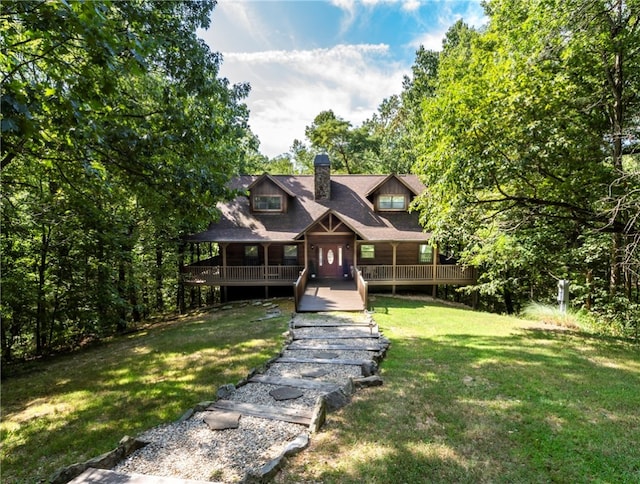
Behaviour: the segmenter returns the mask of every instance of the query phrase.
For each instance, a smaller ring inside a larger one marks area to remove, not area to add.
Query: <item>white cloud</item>
[[[369,7],[374,7],[382,4],[386,5],[391,4],[396,4],[400,3],[402,8],[407,11],[413,11],[417,9],[421,6],[421,0],[361,0],[361,3]],[[355,0],[331,0],[331,4],[344,10],[350,12],[354,12],[357,1]]]
[[[408,0],[404,1],[402,6],[403,10],[410,12],[416,11],[420,8],[421,4],[422,3],[418,0]]]
[[[479,28],[485,25],[488,20],[483,8],[479,2],[468,2],[464,11],[454,7],[460,6],[454,2],[450,3],[446,3],[438,15],[437,26],[433,26],[422,34],[413,39],[410,45],[415,48],[423,45],[426,49],[431,50],[438,51],[442,50],[442,42],[448,30],[457,21],[461,19],[468,25],[475,28]]]
[[[287,152],[294,139],[304,140],[304,128],[312,123],[315,116],[323,110],[331,109],[339,116],[358,126],[374,113],[383,99],[401,91],[402,77],[409,70],[391,59],[386,45],[361,44],[357,45],[338,45],[332,48],[294,51],[271,51],[247,53],[226,53],[221,73],[233,82],[248,81],[252,86],[252,92],[247,100],[251,113],[251,127],[261,140],[261,152],[271,157]]]

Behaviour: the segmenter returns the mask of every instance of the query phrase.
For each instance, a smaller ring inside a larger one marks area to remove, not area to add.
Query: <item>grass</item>
[[[555,306],[535,302],[531,302],[526,306],[522,312],[523,317],[529,319],[574,329],[581,329],[581,326],[578,315],[570,309],[563,313],[556,304]]]
[[[527,482],[640,482],[640,352],[638,346],[623,340],[603,338],[525,320],[475,312],[449,306],[377,296],[374,317],[393,344],[381,366],[384,386],[359,391],[350,405],[331,415],[322,431],[313,437],[311,447],[288,461],[277,482],[374,483],[403,482]],[[28,373],[4,381],[2,389],[2,483],[37,482],[49,477],[59,467],[96,456],[115,447],[123,434],[134,435],[159,424],[175,420],[198,401],[211,399],[219,385],[236,382],[280,350],[288,317],[252,323],[264,310],[248,307],[168,323],[71,355],[39,363]],[[283,305],[285,315],[292,309]]]
[[[79,352],[31,364],[27,371],[7,379],[2,383],[1,460],[1,479],[3,483],[30,483],[45,481],[60,467],[87,460],[115,448],[124,435],[134,436],[149,428],[175,420],[200,401],[213,399],[217,388],[223,384],[235,383],[247,375],[251,368],[259,366],[278,353],[284,343],[283,333],[286,329],[292,307],[291,302],[279,301],[284,316],[264,321],[252,321],[265,315],[264,309],[252,306],[214,313],[206,313],[166,322]]]
[[[421,302],[379,297],[375,301],[375,318],[393,345],[381,366],[385,386],[359,391],[351,405],[334,414],[308,450],[290,459],[278,482],[369,483],[407,482],[505,483],[570,482],[640,482],[640,348],[622,340],[600,338],[534,322]]]

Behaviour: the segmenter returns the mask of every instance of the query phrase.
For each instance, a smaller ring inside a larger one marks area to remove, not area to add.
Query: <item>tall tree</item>
[[[360,173],[372,173],[375,160],[374,156],[378,151],[379,146],[376,138],[372,137],[367,126],[363,126],[356,128],[352,127],[351,123],[335,115],[331,109],[320,113],[315,117],[313,123],[305,128],[305,135],[311,142],[314,148],[326,151],[332,159],[332,163],[336,170],[342,170],[349,174]]]
[[[211,52],[196,35],[196,29],[208,27],[214,1],[134,2],[47,2],[31,1],[1,3],[2,141],[2,262],[3,268],[2,337],[3,358],[21,341],[26,342],[19,351],[43,353],[49,348],[74,344],[72,340],[125,328],[128,320],[138,318],[148,297],[148,279],[156,280],[156,304],[163,307],[163,294],[176,283],[175,266],[162,268],[158,264],[175,264],[175,242],[184,234],[205,226],[215,214],[215,202],[227,196],[226,181],[243,162],[248,130],[246,107],[240,102],[249,90],[247,85],[230,86],[227,80],[218,78],[220,56]],[[147,254],[154,255],[154,262],[148,263]]]
[[[549,253],[544,269],[562,278],[569,272],[568,256],[592,251],[583,264],[578,286],[586,287],[593,263],[601,270],[608,259],[617,268],[616,258],[603,250],[602,238],[610,233],[615,242],[625,240],[629,232],[637,233],[637,223],[625,210],[612,215],[603,210],[604,198],[621,199],[626,189],[615,182],[624,171],[618,139],[638,132],[632,120],[638,107],[639,61],[638,2],[613,1],[525,2],[503,0],[486,3],[490,22],[485,33],[461,31],[441,57],[435,96],[425,101],[422,156],[419,168],[430,188],[420,204],[424,223],[442,243],[451,236],[464,239],[468,261],[486,252],[496,256],[481,258],[490,275],[500,266],[528,260],[511,251],[496,250],[506,237],[521,244],[531,241],[537,230],[544,230],[550,246],[558,247],[557,241],[564,241],[565,247],[561,254],[550,252],[541,244],[526,243],[538,254]],[[495,290],[495,278],[488,278],[484,287],[487,292]],[[614,268],[610,283],[612,290],[617,284]],[[530,296],[521,289],[520,298]]]

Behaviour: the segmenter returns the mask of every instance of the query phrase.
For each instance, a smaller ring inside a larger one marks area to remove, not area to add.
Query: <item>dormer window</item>
[[[406,210],[406,199],[405,195],[379,195],[378,200],[378,209],[382,211],[383,210]]]
[[[254,195],[254,211],[277,212],[282,212],[282,196],[278,195]]]

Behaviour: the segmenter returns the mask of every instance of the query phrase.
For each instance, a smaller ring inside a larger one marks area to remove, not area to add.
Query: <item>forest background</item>
[[[200,294],[181,287],[177,267],[189,257],[189,247],[180,241],[187,234],[203,230],[216,216],[216,203],[232,197],[225,184],[234,175],[244,173],[309,173],[314,154],[327,151],[337,173],[417,173],[429,188],[413,205],[434,242],[464,263],[479,268],[479,284],[466,290],[479,291],[484,309],[511,313],[521,311],[529,301],[555,302],[557,279],[571,280],[571,306],[604,333],[637,337],[640,311],[640,0],[498,0],[485,3],[488,25],[479,31],[460,21],[450,27],[440,52],[420,48],[400,94],[384,100],[367,121],[356,127],[330,110],[319,113],[306,129],[306,140],[293,140],[289,153],[270,159],[260,154],[259,141],[248,127],[247,84],[232,85],[218,74],[221,60],[195,33],[208,27],[216,2],[64,2],[31,1],[1,3],[2,142],[1,247],[2,254],[1,349],[3,362],[46,355],[129,329],[151,316],[200,304]]]

